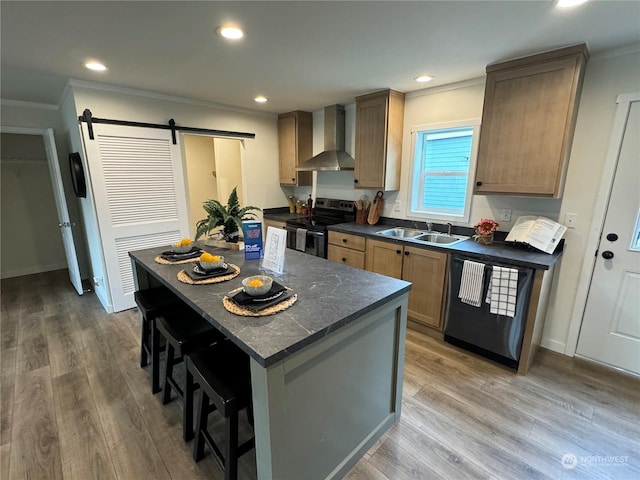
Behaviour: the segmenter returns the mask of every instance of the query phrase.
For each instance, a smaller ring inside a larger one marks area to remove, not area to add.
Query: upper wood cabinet
[[[374,93],[356,97],[355,169],[354,174],[354,188],[390,190],[398,190],[400,186],[400,172],[402,157],[402,143],[404,112],[404,93],[388,89]]]
[[[408,301],[408,317],[415,321],[438,330],[442,330],[443,324],[448,258],[448,254],[439,251],[424,249],[377,240],[366,239],[366,270],[408,281],[413,284]]]
[[[588,52],[586,45],[582,44],[487,66],[487,76],[476,173],[475,194],[503,194],[557,198],[561,197],[568,163]]]
[[[298,111],[294,111],[278,115],[279,172],[280,184],[294,186],[300,186],[311,185],[312,181],[312,172],[299,172],[295,170],[296,166],[312,157],[312,135],[313,121],[311,112]]]

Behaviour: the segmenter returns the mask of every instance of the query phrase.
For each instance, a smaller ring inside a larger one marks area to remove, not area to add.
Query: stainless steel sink
[[[376,234],[387,237],[399,239],[404,239],[415,243],[441,245],[451,245],[468,239],[470,237],[455,235],[451,235],[444,233],[428,231],[399,227],[396,227],[376,232]]]
[[[414,238],[423,235],[428,232],[419,230],[402,228],[403,227],[397,227],[393,228],[377,232],[375,232],[379,235],[396,238]]]
[[[450,236],[447,234],[425,234],[414,238],[414,240],[424,242],[442,244],[452,244],[466,239],[469,237],[460,237]]]

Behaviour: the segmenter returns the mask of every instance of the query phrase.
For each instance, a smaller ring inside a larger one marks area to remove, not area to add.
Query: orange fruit
[[[220,261],[220,257],[215,255],[213,255],[207,252],[205,252],[198,258],[203,262],[216,262]]]

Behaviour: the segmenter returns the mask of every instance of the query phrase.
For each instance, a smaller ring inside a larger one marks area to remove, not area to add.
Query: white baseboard
[[[547,349],[565,355],[565,343],[556,340],[543,338],[541,341],[541,346]]]
[[[0,275],[0,278],[4,279],[34,274],[63,269],[67,268],[67,263],[53,263],[55,264],[41,265],[35,265],[22,268],[14,269],[3,270]]]

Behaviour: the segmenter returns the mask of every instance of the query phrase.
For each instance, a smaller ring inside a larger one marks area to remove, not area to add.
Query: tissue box
[[[242,227],[244,239],[244,243],[245,259],[259,259],[263,257],[262,222],[250,220],[252,221],[242,221]]]

